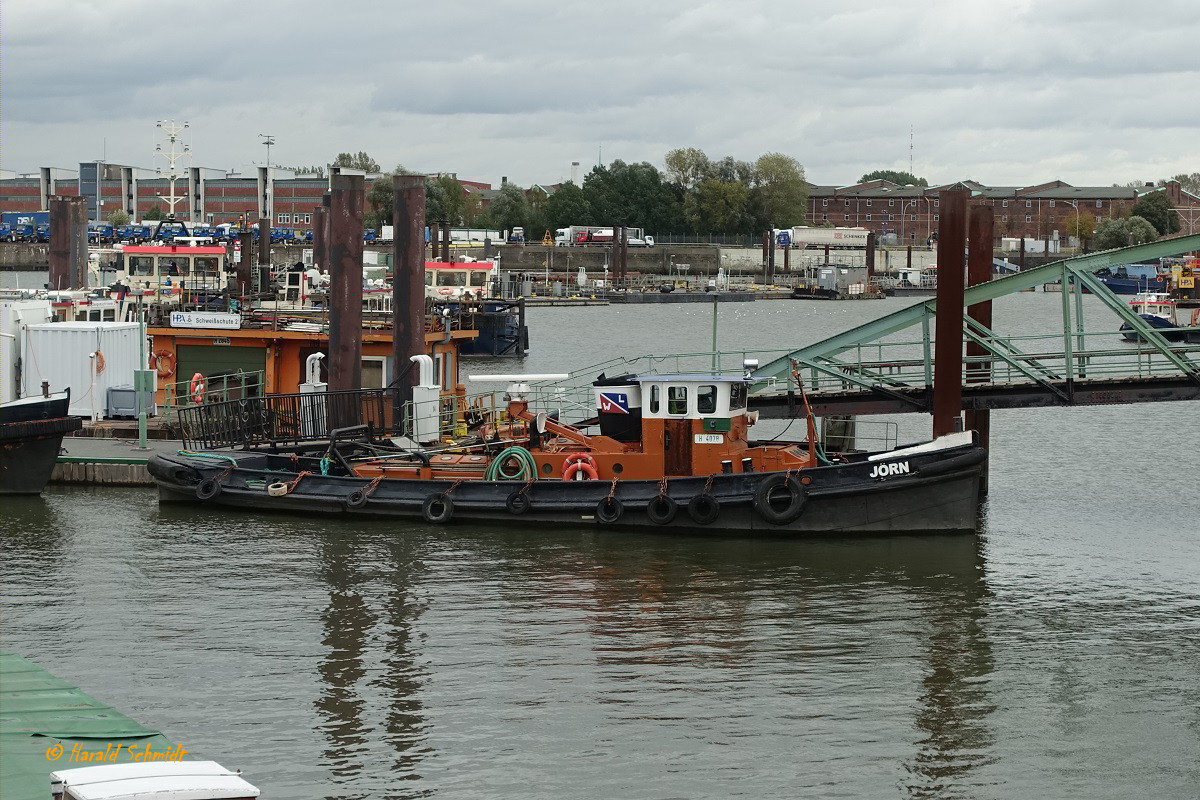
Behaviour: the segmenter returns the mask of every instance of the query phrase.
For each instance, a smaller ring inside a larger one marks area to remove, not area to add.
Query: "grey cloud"
[[[670,147],[696,145],[712,155],[750,159],[771,150],[799,158],[815,181],[842,183],[878,166],[908,167],[908,126],[916,128],[915,169],[935,182],[968,176],[992,183],[1019,183],[1058,177],[1077,183],[1102,183],[1200,169],[1195,133],[1200,124],[1193,49],[1197,14],[1193,0],[1134,5],[1116,0],[883,1],[829,5],[781,0],[571,3],[521,0],[499,4],[293,0],[284,5],[209,0],[203,17],[228,23],[197,33],[150,0],[43,0],[5,6],[5,168],[26,170],[96,157],[105,138],[111,160],[151,164],[156,118],[189,118],[196,164],[237,167],[262,158],[257,132],[276,133],[274,156],[284,163],[321,163],[339,151],[365,149],[388,167],[398,163],[497,182],[501,174],[524,184],[563,178],[572,160],[593,164],[603,142],[604,158],[659,163]]]

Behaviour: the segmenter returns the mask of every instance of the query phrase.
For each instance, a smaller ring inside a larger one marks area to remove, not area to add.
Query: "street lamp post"
[[[1076,239],[1076,247],[1077,251],[1082,250],[1082,243],[1080,210],[1077,201],[1066,201],[1074,208],[1075,214],[1075,231],[1074,236]]]

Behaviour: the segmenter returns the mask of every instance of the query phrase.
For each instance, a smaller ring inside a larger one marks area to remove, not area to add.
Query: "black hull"
[[[56,419],[36,420],[0,423],[0,495],[25,494],[40,494],[49,480],[58,457],[64,434],[82,428],[82,419],[73,417],[64,417]]]
[[[271,497],[265,486],[293,478],[265,470],[267,456],[234,455],[243,466],[232,468],[215,460],[152,455],[147,466],[160,488],[160,500],[202,503],[245,510],[345,514],[349,516],[429,520],[427,504],[434,497],[449,495],[453,508],[446,522],[578,525],[687,532],[748,533],[759,535],[963,533],[977,530],[980,499],[980,473],[987,454],[981,447],[972,445],[882,461],[863,461],[804,471],[809,480],[797,513],[763,511],[760,498],[765,482],[782,483],[789,477],[781,473],[737,473],[704,478],[672,478],[666,490],[677,509],[672,519],[652,518],[650,505],[660,493],[659,481],[622,481],[614,489],[609,481],[461,482],[388,479],[374,487],[364,478],[309,475],[289,494]],[[690,501],[705,493],[718,502],[714,520],[704,521],[703,507],[689,508]],[[881,463],[906,462],[910,471],[881,478],[869,477]],[[597,512],[612,492],[620,507],[616,520],[601,521]],[[520,512],[511,510],[514,495],[523,495]],[[435,505],[435,517],[444,509]]]

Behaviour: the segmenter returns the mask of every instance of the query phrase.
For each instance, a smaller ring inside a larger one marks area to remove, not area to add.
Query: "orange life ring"
[[[576,479],[576,475],[583,474],[587,479],[598,480],[598,469],[594,458],[589,453],[574,453],[567,456],[563,463],[563,480],[571,480]]]
[[[189,395],[194,403],[199,404],[203,402],[206,389],[206,383],[204,377],[201,373],[197,372],[193,376],[190,383],[189,391]]]
[[[157,374],[159,378],[167,378],[174,374],[175,370],[175,357],[173,353],[165,350],[160,350],[154,354],[154,361]]]

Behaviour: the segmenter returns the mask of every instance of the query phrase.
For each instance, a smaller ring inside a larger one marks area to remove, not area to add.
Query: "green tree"
[[[280,169],[290,170],[297,174],[311,175],[315,175],[320,178],[325,177],[325,167],[320,165],[313,165],[311,166],[281,166]]]
[[[514,227],[519,226],[528,228],[529,220],[529,209],[528,202],[522,189],[514,184],[510,183],[504,185],[496,196],[491,202],[488,210],[492,225],[503,230],[510,230]]]
[[[688,224],[696,234],[718,234],[746,232],[753,224],[749,211],[750,190],[745,184],[738,181],[723,181],[710,178],[702,181],[695,191],[688,193],[685,198],[683,212]]]
[[[1157,232],[1152,224],[1144,218],[1137,216],[1132,216],[1125,219],[1108,218],[1096,225],[1094,241],[1096,247],[1103,250],[1123,247],[1155,241],[1158,237]]]
[[[366,194],[367,209],[364,215],[364,228],[374,228],[378,230],[384,225],[391,225],[394,217],[394,189],[393,176],[414,174],[402,164],[398,164],[393,170],[383,172],[372,183]],[[435,219],[429,215],[427,206],[426,219]]]
[[[448,175],[443,175],[430,179],[427,183],[427,199],[430,195],[431,191],[440,193],[442,198],[442,219],[448,220],[453,226],[460,226],[465,224],[466,210],[466,194],[462,185],[456,178]]]
[[[795,158],[779,153],[768,153],[759,157],[754,166],[755,178],[752,193],[752,205],[756,212],[758,227],[790,227],[803,223],[808,199],[808,186],[803,168]]]
[[[563,183],[549,198],[546,205],[546,223],[552,230],[573,225],[587,225],[596,224],[592,209],[582,188],[572,182]]]
[[[165,213],[156,203],[150,207],[150,209],[143,214],[143,219],[148,220],[157,221],[165,218]]]
[[[677,230],[683,223],[682,209],[679,198],[679,190],[663,182],[661,173],[652,165],[646,162],[631,164],[616,159],[609,167],[596,167],[586,176],[582,189],[591,211],[592,225],[625,225],[644,228],[652,232]],[[566,224],[590,224],[572,221]]]
[[[108,216],[108,222],[115,227],[121,227],[129,224],[130,220],[130,216],[128,212],[119,208],[112,211]]]
[[[1165,191],[1155,191],[1144,196],[1135,203],[1131,210],[1131,215],[1142,217],[1151,223],[1160,236],[1178,232],[1181,227],[1180,219],[1178,213],[1174,211],[1170,200]]]
[[[339,153],[332,163],[335,166],[359,169],[369,173],[376,173],[380,171],[380,165],[364,151],[360,151],[356,153]]]
[[[1073,214],[1067,219],[1066,228],[1068,234],[1075,237],[1081,241],[1089,239],[1094,235],[1097,224],[1096,218],[1090,211],[1082,210],[1077,214]]]
[[[730,155],[712,163],[712,168],[708,177],[712,177],[724,181],[733,181],[740,182],[750,187],[757,181],[757,171],[756,164],[735,159]]]
[[[1172,180],[1179,182],[1184,190],[1196,195],[1200,195],[1200,172],[1194,172],[1189,174],[1180,174],[1173,176]]]
[[[712,168],[710,160],[702,150],[690,147],[673,149],[666,154],[665,161],[667,178],[685,191],[689,191],[697,187],[699,183],[709,176]]]
[[[917,177],[911,173],[906,171],[889,170],[881,169],[863,175],[859,180],[860,183],[864,183],[874,180],[884,180],[892,182],[902,186],[910,185],[924,187],[928,187],[928,183],[926,179]]]

